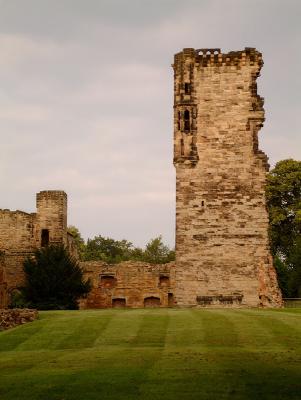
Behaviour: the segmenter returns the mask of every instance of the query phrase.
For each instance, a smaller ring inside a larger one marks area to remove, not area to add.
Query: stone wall
[[[92,283],[92,289],[87,298],[80,301],[80,308],[100,308],[123,307],[135,307],[139,308],[146,307],[166,307],[174,305],[175,268],[173,264],[152,265],[141,262],[135,262],[130,261],[112,265],[101,262],[84,262],[80,264],[85,273],[85,278],[89,278]]]
[[[256,79],[263,64],[261,53],[251,48],[247,48],[243,51],[221,54],[220,49],[185,49],[174,57],[174,163],[176,171],[176,299],[179,305],[222,306],[281,306],[282,301],[269,249],[268,236],[268,219],[265,196],[266,174],[268,167],[267,158],[263,152],[258,149],[258,132],[264,121],[263,99],[257,95]]]
[[[0,307],[7,307],[10,297],[14,290],[23,283],[24,279],[23,266],[24,259],[32,254],[38,248],[52,244],[64,244],[69,250],[71,254],[77,257],[77,253],[72,236],[67,233],[67,196],[65,192],[61,191],[41,191],[36,196],[36,203],[37,211],[34,213],[28,213],[21,211],[0,210],[0,251],[1,255],[0,260]]]
[[[38,318],[38,314],[37,310],[29,309],[11,309],[13,310],[5,309],[0,309],[0,331],[15,327],[16,326],[27,323],[27,322],[31,322]]]
[[[0,253],[0,309],[6,308],[8,305],[9,300],[8,297],[8,291],[7,284],[5,267],[4,260],[4,255]]]
[[[34,226],[36,219],[36,213],[29,214],[21,211],[12,211],[5,209],[0,211],[0,247],[1,251],[5,251],[32,250],[35,245],[35,235]]]

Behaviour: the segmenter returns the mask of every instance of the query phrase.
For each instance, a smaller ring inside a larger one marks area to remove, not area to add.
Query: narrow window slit
[[[188,95],[191,93],[191,87],[190,83],[185,83],[184,90],[185,90],[185,94]]]
[[[184,128],[185,132],[189,132],[190,130],[190,112],[187,110],[185,110],[184,113]]]
[[[181,156],[184,156],[184,141],[185,140],[181,139]]]
[[[45,247],[49,245],[49,230],[47,229],[42,229],[41,234],[41,247]]]

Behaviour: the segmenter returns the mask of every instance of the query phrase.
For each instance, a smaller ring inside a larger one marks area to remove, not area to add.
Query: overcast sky
[[[175,173],[172,163],[172,150],[173,55],[185,47],[203,48],[219,47],[225,52],[254,46],[263,53],[265,65],[258,83],[259,94],[265,98],[266,122],[260,133],[261,148],[268,154],[271,164],[288,157],[301,159],[301,143],[298,119],[300,115],[301,79],[300,32],[301,0],[285,0],[180,0],[0,0],[0,166],[1,208],[19,209],[29,212],[35,211],[35,193],[41,190],[62,189],[68,193],[68,222],[78,227],[85,238],[99,234],[117,239],[125,238],[142,247],[151,238],[161,234],[169,245],[174,245],[175,213]]]

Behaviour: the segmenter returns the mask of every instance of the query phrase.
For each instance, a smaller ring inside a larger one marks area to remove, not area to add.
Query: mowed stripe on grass
[[[41,400],[112,399],[190,399],[301,399],[301,310],[244,310],[172,309],[62,311],[41,312],[39,321],[0,333],[0,400],[21,399]]]

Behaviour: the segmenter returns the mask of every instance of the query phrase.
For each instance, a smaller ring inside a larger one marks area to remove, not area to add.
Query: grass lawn
[[[165,399],[193,400],[198,399],[244,399],[261,400],[266,399],[301,400],[301,309],[269,310],[146,309],[140,310],[113,310],[102,310],[41,312],[37,321],[0,333],[0,400],[50,400]]]

